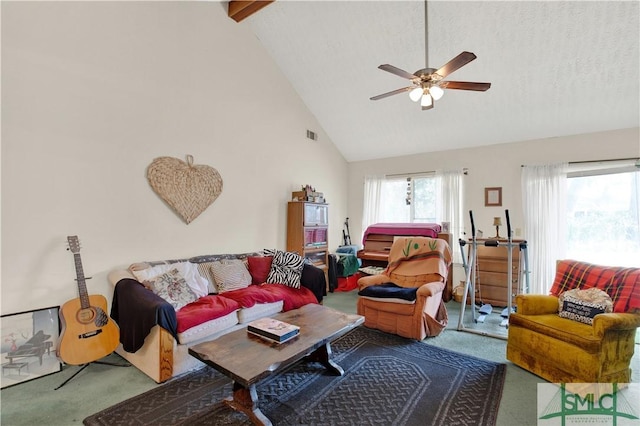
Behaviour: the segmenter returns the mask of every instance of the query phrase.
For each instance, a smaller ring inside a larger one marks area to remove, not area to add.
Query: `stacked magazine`
[[[262,318],[248,323],[247,330],[248,332],[263,338],[279,343],[283,343],[291,339],[299,334],[300,328],[301,327],[271,318]]]

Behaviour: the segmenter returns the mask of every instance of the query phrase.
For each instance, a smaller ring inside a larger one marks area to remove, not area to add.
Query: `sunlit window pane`
[[[407,183],[406,179],[394,179],[392,180],[386,180],[382,186],[380,201],[380,209],[381,221],[386,223],[405,222],[410,222],[410,206],[406,204],[407,190]]]
[[[567,257],[588,262],[616,266],[640,266],[640,172],[568,178],[567,197]]]
[[[416,178],[414,181],[414,209],[413,222],[430,223],[436,223],[436,178]]]
[[[388,179],[384,181],[381,188],[380,205],[380,221],[389,223],[424,222],[434,223],[436,220],[436,179],[432,177],[411,177],[411,184],[404,178]]]

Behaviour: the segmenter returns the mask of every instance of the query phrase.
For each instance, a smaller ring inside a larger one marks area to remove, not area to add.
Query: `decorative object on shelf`
[[[304,202],[304,201],[320,203],[326,203],[324,196],[322,192],[317,192],[313,187],[309,185],[302,186],[301,191],[296,191],[292,192],[292,201]]]
[[[502,187],[485,187],[485,206],[502,206]]]
[[[216,200],[223,190],[223,181],[221,176],[215,168],[205,165],[193,165],[193,156],[187,155],[186,162],[174,157],[161,157],[154,159],[147,169],[147,177],[150,185],[156,194],[162,198],[188,225]]]
[[[492,238],[497,239],[501,238],[499,235],[499,227],[502,226],[501,218],[499,217],[494,217],[493,222],[493,226],[497,227],[496,228],[496,236]]]
[[[5,315],[2,315],[1,324],[2,347],[1,354],[3,361],[1,368],[2,379],[1,384],[2,389],[7,387],[61,371],[61,363],[55,352],[55,344],[59,337],[59,306]]]

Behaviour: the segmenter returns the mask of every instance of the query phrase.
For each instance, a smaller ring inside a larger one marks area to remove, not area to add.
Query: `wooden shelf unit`
[[[328,204],[324,203],[306,202],[294,202],[288,202],[287,231],[287,251],[295,252],[308,259],[316,266],[326,271],[328,268]]]

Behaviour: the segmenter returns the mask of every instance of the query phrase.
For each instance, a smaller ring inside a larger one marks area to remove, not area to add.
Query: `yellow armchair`
[[[510,315],[506,358],[515,364],[551,382],[558,383],[628,383],[631,377],[630,362],[634,352],[636,330],[640,325],[640,313],[623,313],[617,312],[596,314],[591,325],[560,317],[558,296],[552,295],[518,295],[516,299],[517,311]],[[602,286],[609,289],[627,285],[631,286],[635,289],[638,284],[638,274],[635,270],[629,277],[613,286]]]

